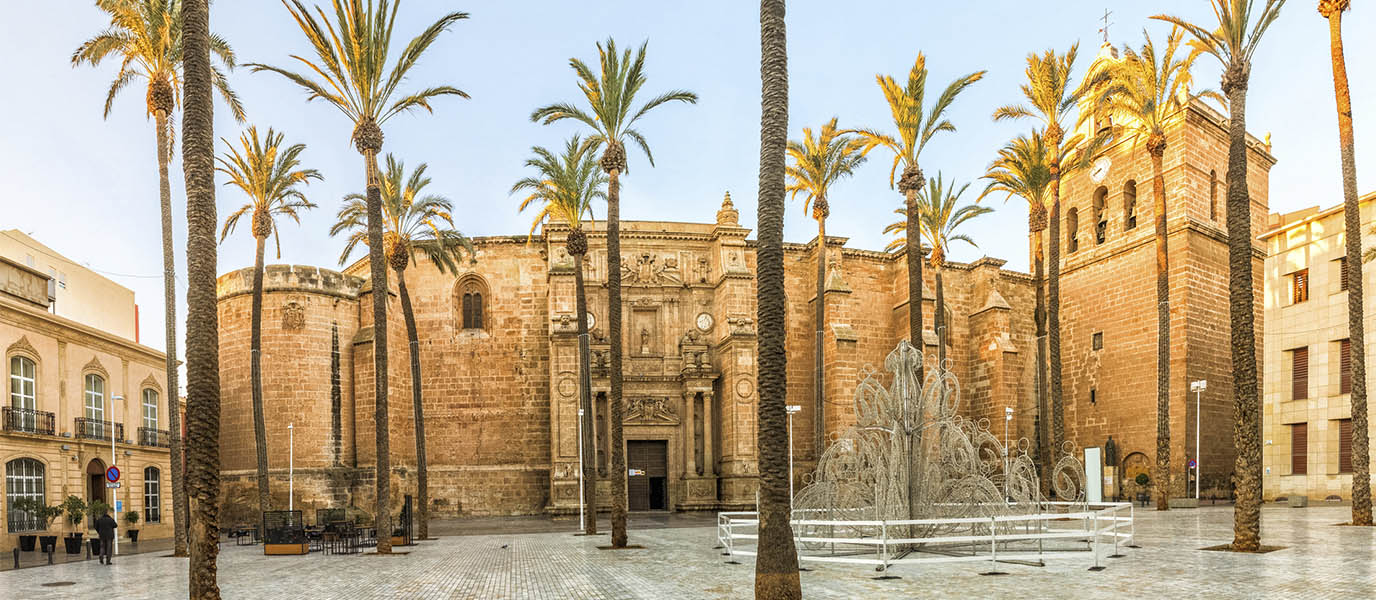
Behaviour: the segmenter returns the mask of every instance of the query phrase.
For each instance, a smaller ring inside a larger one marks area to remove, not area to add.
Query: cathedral
[[[456,278],[423,261],[406,272],[417,323],[432,515],[508,515],[578,511],[578,401],[577,318],[587,319],[592,336],[591,372],[599,504],[610,507],[608,393],[607,282],[617,276],[623,285],[624,431],[631,510],[708,510],[754,507],[757,477],[755,244],[727,194],[708,223],[623,221],[621,273],[608,273],[604,222],[583,223],[590,245],[584,265],[589,311],[575,315],[574,263],[564,250],[568,224],[551,223],[537,236],[475,237],[476,258]],[[1138,142],[1127,137],[1114,141],[1091,170],[1067,177],[1062,187],[1062,239],[1042,242],[1060,245],[1064,423],[1067,450],[1095,446],[1106,449],[1105,497],[1126,498],[1151,491],[1133,482],[1137,473],[1150,473],[1156,449],[1156,307],[1150,161]],[[269,462],[274,494],[283,500],[291,461],[297,507],[371,507],[375,463],[371,302],[379,301],[364,258],[341,272],[310,266],[272,264],[266,268],[263,325],[263,372]],[[1196,100],[1168,125],[1165,165],[1172,333],[1170,427],[1172,496],[1200,477],[1205,497],[1228,495],[1233,461],[1224,214],[1227,120],[1214,109]],[[854,388],[909,332],[905,253],[851,249],[843,236],[786,245],[788,387],[796,481],[800,488],[827,440],[854,422]],[[1010,436],[1032,440],[1050,432],[1037,404],[1035,290],[1031,276],[1003,268],[1004,261],[986,257],[970,263],[944,263],[945,329],[933,332],[934,269],[924,268],[922,349],[933,357],[941,344],[961,385],[961,415],[997,425],[1011,408]],[[249,380],[250,268],[218,278],[222,396],[221,447],[228,522],[253,514],[255,458]],[[416,457],[408,344],[394,280],[380,301],[388,302],[390,440],[395,496],[414,494]],[[1266,225],[1268,171],[1275,162],[1269,144],[1250,137],[1249,173],[1255,237]],[[815,377],[816,302],[825,302],[821,378]],[[826,260],[825,292],[817,297],[817,253]],[[1261,303],[1261,247],[1254,258],[1257,305]],[[1209,381],[1197,405],[1188,382]],[[1081,127],[1111,127],[1106,118]]]

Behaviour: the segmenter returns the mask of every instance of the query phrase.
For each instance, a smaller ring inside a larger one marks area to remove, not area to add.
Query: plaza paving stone
[[[1376,598],[1376,529],[1334,526],[1351,515],[1347,506],[1319,506],[1302,510],[1270,505],[1263,510],[1264,541],[1286,549],[1262,555],[1204,551],[1200,548],[1231,541],[1232,510],[1228,506],[1162,512],[1137,511],[1138,549],[1127,549],[1125,558],[1106,560],[1107,570],[1090,572],[1090,556],[1048,562],[1047,567],[1001,564],[1005,576],[980,576],[989,563],[897,566],[891,571],[901,579],[876,580],[873,570],[849,565],[815,565],[801,575],[806,598],[1186,598]],[[715,529],[709,526],[631,530],[631,542],[648,547],[642,550],[600,551],[608,536],[581,537],[566,533],[507,533],[444,537],[409,548],[407,556],[340,556],[264,557],[260,548],[222,544],[219,573],[224,598],[361,599],[370,598],[588,598],[749,598],[754,566],[746,556],[733,566],[715,546]],[[87,562],[0,572],[0,598],[74,598],[169,599],[186,597],[186,561],[152,553],[117,558],[114,567]],[[74,585],[44,588],[45,583],[69,581]]]

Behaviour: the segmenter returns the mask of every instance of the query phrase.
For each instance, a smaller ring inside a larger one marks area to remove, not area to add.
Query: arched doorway
[[[101,459],[95,458],[90,461],[85,469],[87,484],[87,496],[86,500],[88,504],[98,500],[109,504],[107,497],[107,489],[105,486],[105,475],[106,465]]]
[[[1134,500],[1142,493],[1151,494],[1151,487],[1150,483],[1146,486],[1139,485],[1136,481],[1139,474],[1146,474],[1148,478],[1152,477],[1152,464],[1149,458],[1142,452],[1133,452],[1124,457],[1122,471],[1123,475],[1120,479],[1121,490],[1120,497],[1130,501]]]

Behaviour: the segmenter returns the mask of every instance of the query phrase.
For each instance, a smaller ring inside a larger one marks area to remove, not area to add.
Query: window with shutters
[[[1339,345],[1340,383],[1340,394],[1347,394],[1351,392],[1352,377],[1351,348],[1350,340],[1345,339],[1340,341]]]
[[[1291,424],[1291,475],[1300,475],[1307,474],[1307,423]]]
[[[1309,288],[1308,269],[1302,269],[1291,274],[1292,284],[1292,303],[1299,303],[1307,301],[1309,296]]]
[[[1308,398],[1308,351],[1307,347],[1292,349],[1292,400],[1302,400]]]
[[[1352,423],[1351,419],[1343,419],[1337,421],[1339,435],[1338,448],[1338,465],[1340,473],[1349,473],[1353,472],[1352,461]]]
[[[1338,269],[1339,291],[1345,291],[1348,289],[1347,268],[1347,261],[1345,257],[1337,260]]]
[[[490,307],[488,287],[485,281],[479,275],[470,273],[461,278],[457,283],[454,292],[459,328],[463,330],[485,330],[490,320],[485,317]]]

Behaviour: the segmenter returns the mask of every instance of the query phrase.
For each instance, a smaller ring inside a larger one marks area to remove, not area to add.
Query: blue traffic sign
[[[105,475],[108,482],[114,483],[119,481],[120,476],[120,472],[117,466],[111,466],[106,470]]]
[[[1190,459],[1188,462],[1188,466],[1192,469],[1197,467],[1197,461],[1194,459]]]

